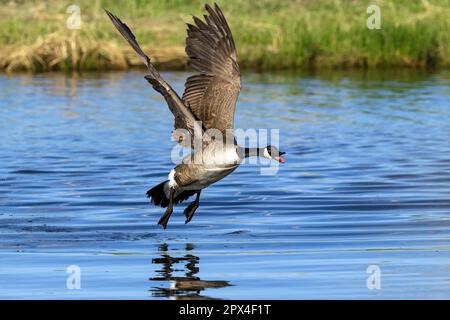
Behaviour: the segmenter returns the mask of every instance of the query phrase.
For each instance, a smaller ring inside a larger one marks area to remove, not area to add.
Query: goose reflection
[[[198,263],[200,259],[191,252],[195,247],[191,244],[186,244],[184,252],[181,251],[179,257],[173,256],[174,253],[169,254],[169,245],[164,243],[159,246],[160,257],[152,259],[153,264],[161,265],[161,269],[156,270],[156,276],[149,279],[152,281],[165,282],[166,285],[152,287],[151,291],[153,297],[163,297],[180,300],[199,299],[214,299],[213,297],[201,295],[201,292],[210,288],[220,288],[230,286],[229,281],[211,280],[202,280],[196,275],[199,271]],[[184,276],[175,276],[175,274],[179,274]]]

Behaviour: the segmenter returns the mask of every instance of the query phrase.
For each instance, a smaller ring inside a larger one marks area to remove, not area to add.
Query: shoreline
[[[381,10],[380,29],[368,29],[367,1],[361,0],[311,1],[289,0],[264,0],[244,2],[237,0],[230,0],[221,4],[234,36],[238,53],[238,61],[242,70],[261,71],[327,69],[367,69],[400,68],[423,69],[433,68],[450,69],[450,10],[447,0],[396,1],[388,4],[380,0],[373,1]],[[177,0],[177,6],[169,1],[144,2],[135,0],[117,2],[112,0],[78,0],[81,25],[75,29],[68,28],[69,16],[67,4],[45,0],[39,2],[12,0],[0,8],[0,71],[11,73],[22,71],[38,72],[47,71],[85,71],[128,70],[140,65],[139,59],[118,34],[103,11],[103,6],[118,15],[133,31],[142,47],[160,70],[187,70],[185,51],[186,23],[192,23],[192,15],[201,17],[204,13],[203,4],[205,0],[191,1]]]
[[[78,61],[78,65],[73,66],[71,56],[63,57],[59,63],[54,65],[45,62],[50,54],[28,58],[23,61],[11,62],[11,58],[6,59],[0,54],[0,73],[12,74],[17,73],[36,73],[59,72],[67,73],[76,72],[105,72],[141,70],[145,70],[145,67],[135,52],[130,49],[125,48],[119,52],[114,52],[117,57],[117,62],[102,58],[90,61]],[[374,66],[370,66],[364,63],[362,58],[351,61],[347,59],[336,60],[332,58],[320,57],[307,65],[291,67],[287,66],[264,66],[264,63],[259,60],[238,62],[242,71],[251,72],[275,72],[280,71],[299,72],[342,71],[348,70],[369,71],[373,70],[380,71],[393,69],[398,70],[414,70],[427,72],[430,71],[450,70],[450,64],[435,64],[427,65],[426,62],[412,62],[407,59],[385,64],[380,63]],[[154,48],[153,49],[143,48],[149,55],[156,68],[161,71],[191,71],[187,64],[187,56],[184,51],[183,47],[172,48]],[[8,49],[9,57],[14,56],[14,49]],[[92,59],[88,55],[87,60]],[[17,50],[23,50],[23,47]]]

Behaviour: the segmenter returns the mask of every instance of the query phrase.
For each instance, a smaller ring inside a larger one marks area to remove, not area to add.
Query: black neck
[[[266,148],[241,148],[243,151],[244,157],[246,158],[254,156],[264,156],[264,149]]]

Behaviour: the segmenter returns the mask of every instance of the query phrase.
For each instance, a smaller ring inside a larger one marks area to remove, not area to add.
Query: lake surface
[[[207,298],[230,299],[450,299],[450,73],[401,72],[393,70],[384,73],[332,72],[313,74],[245,74],[237,111],[236,128],[280,128],[280,149],[287,152],[285,164],[272,176],[261,175],[259,166],[253,164],[243,165],[234,173],[203,192],[200,207],[191,222],[185,226],[182,213],[186,204],[176,207],[167,230],[162,230],[156,223],[165,209],[149,205],[145,191],[163,180],[173,166],[170,155],[175,142],[170,141],[173,119],[163,100],[146,83],[141,72],[74,75],[0,75],[0,299],[186,299]],[[187,73],[162,73],[181,93]],[[75,289],[79,278],[81,289]]]

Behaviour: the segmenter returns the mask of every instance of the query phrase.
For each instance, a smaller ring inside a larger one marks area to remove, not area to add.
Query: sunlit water
[[[300,75],[268,74],[246,74],[235,123],[238,128],[280,128],[280,149],[287,152],[287,161],[274,176],[264,176],[257,165],[246,165],[202,193],[201,205],[191,223],[185,225],[182,214],[185,204],[176,208],[167,230],[163,231],[156,224],[164,209],[151,206],[145,196],[146,190],[165,179],[172,166],[170,155],[174,142],[170,141],[173,119],[164,102],[147,84],[140,72],[65,77],[61,75],[0,76],[0,298],[62,299],[75,298],[128,298],[147,299],[190,298],[297,299],[450,298],[450,73],[393,72],[376,74],[336,73]],[[67,289],[67,268],[72,265],[80,266],[81,290]],[[182,91],[186,73],[163,73],[178,91]],[[380,289],[374,288],[376,274],[380,271]]]

